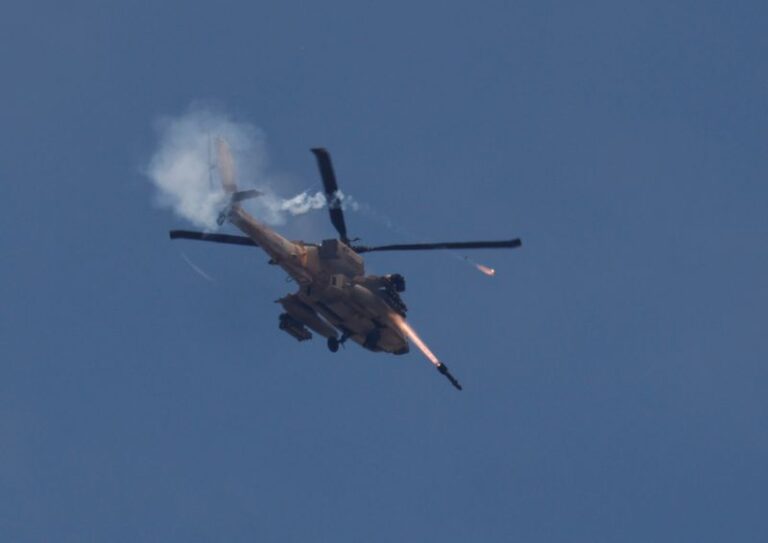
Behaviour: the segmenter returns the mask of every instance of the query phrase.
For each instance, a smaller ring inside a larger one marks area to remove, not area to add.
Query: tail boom
[[[306,268],[306,250],[303,245],[290,241],[257,220],[248,213],[238,204],[233,204],[228,216],[229,220],[239,229],[265,250],[275,264],[279,265],[293,278],[302,285],[311,282],[311,277]]]

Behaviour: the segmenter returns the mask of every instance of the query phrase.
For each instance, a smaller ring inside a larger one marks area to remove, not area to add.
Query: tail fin
[[[233,157],[228,143],[221,137],[216,137],[217,153],[217,163],[223,188],[226,193],[231,194],[237,192],[237,186],[235,182],[235,166]]]
[[[225,208],[221,211],[217,219],[217,223],[221,226],[225,221],[235,207],[241,202],[245,200],[257,197],[262,195],[261,191],[250,189],[248,190],[238,191],[235,181],[236,174],[234,160],[228,143],[221,137],[216,137],[217,153],[217,164],[223,190],[229,197],[229,202]]]

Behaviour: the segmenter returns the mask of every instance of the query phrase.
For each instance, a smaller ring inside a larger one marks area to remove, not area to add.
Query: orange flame
[[[490,277],[491,277],[495,276],[496,272],[496,270],[492,268],[485,266],[481,264],[475,264],[475,267],[481,272]]]
[[[395,323],[400,329],[410,340],[425,356],[433,364],[438,368],[441,364],[438,359],[421,339],[416,332],[399,314],[393,313],[392,318]]]

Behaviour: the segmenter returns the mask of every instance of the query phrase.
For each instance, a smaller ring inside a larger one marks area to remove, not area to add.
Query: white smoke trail
[[[157,201],[160,206],[170,208],[179,216],[206,230],[217,229],[216,218],[226,202],[216,165],[215,140],[220,137],[226,141],[234,157],[238,189],[256,188],[265,194],[244,204],[255,217],[271,225],[283,224],[289,216],[300,215],[326,206],[325,196],[320,191],[312,195],[308,190],[288,199],[277,196],[272,187],[277,179],[269,174],[264,132],[249,124],[233,121],[228,115],[205,107],[193,107],[179,117],[163,117],[157,122],[158,146],[144,172],[157,189]],[[353,200],[343,196],[344,205],[354,205]]]
[[[191,261],[191,260],[185,253],[181,252],[180,254],[184,260],[192,269],[194,271],[199,275],[206,280],[210,282],[215,282],[215,280],[201,268]]]
[[[280,205],[281,210],[286,211],[292,215],[300,215],[312,210],[323,208],[326,204],[326,199],[324,193],[318,192],[312,195],[305,191],[289,199],[284,200]]]
[[[282,200],[280,204],[280,210],[285,211],[293,215],[301,215],[309,211],[321,209],[327,205],[327,200],[325,194],[321,192],[317,192],[312,194],[307,190],[291,198]],[[343,210],[347,210],[358,211],[361,207],[355,199],[339,190],[338,190],[335,197]]]

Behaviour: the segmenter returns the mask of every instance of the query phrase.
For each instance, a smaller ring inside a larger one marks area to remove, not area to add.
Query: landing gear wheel
[[[327,341],[327,345],[329,350],[334,353],[338,351],[339,349],[340,344],[339,340],[335,337],[329,337]]]

